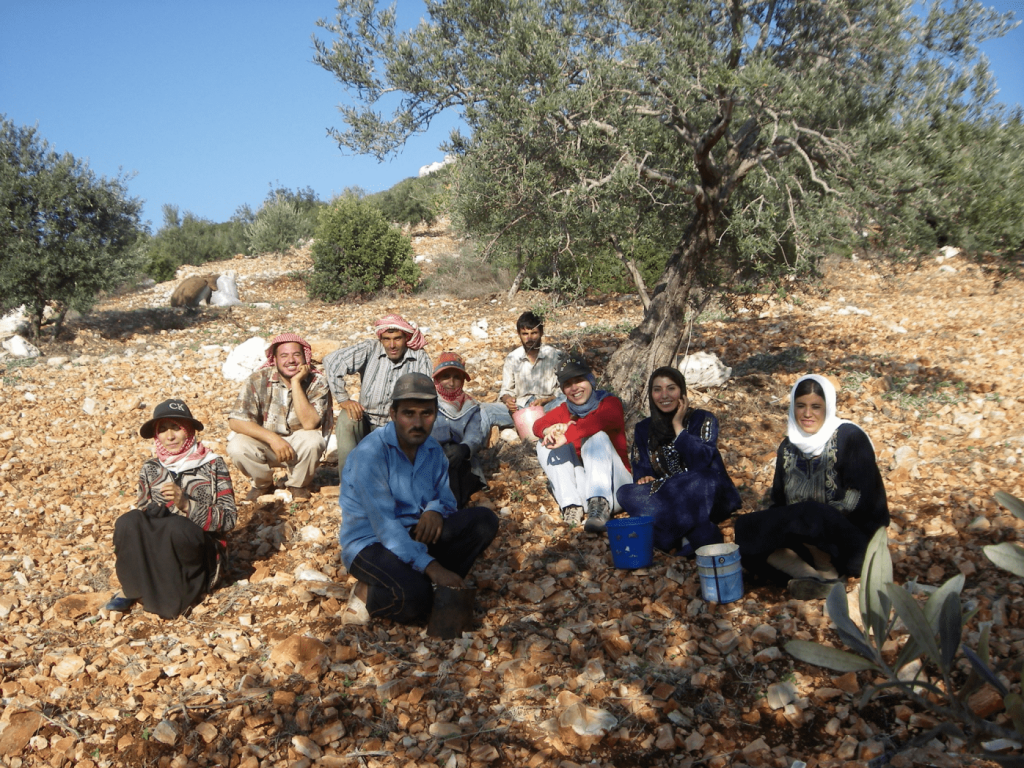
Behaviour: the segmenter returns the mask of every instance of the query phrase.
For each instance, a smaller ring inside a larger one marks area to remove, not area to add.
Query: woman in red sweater
[[[551,410],[533,424],[534,433],[540,440],[537,448],[538,458],[549,480],[564,521],[571,525],[582,522],[586,504],[586,531],[600,533],[605,531],[605,524],[615,510],[621,509],[616,502],[616,492],[618,488],[631,482],[622,402],[616,397],[596,387],[596,381],[589,367],[579,356],[571,355],[563,361],[556,375],[567,402]]]

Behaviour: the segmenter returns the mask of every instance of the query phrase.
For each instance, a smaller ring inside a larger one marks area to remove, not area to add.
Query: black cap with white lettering
[[[201,431],[205,428],[202,423],[192,417],[190,410],[183,400],[171,398],[162,402],[155,407],[152,418],[141,426],[139,433],[144,438],[150,439],[154,437],[155,429],[157,422],[162,419],[172,419],[190,422],[196,431]]]

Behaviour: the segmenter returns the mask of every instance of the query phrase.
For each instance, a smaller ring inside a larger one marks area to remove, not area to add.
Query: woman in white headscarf
[[[126,612],[140,599],[145,610],[165,618],[175,618],[187,610],[216,585],[226,560],[226,535],[236,524],[236,508],[231,479],[224,459],[207,449],[196,436],[205,426],[193,417],[185,401],[170,399],[157,405],[152,418],[142,425],[139,435],[153,441],[154,457],[144,462],[140,471],[136,507],[116,520],[113,539],[116,559],[116,571],[123,593],[107,602],[106,610]]]
[[[840,576],[859,575],[868,541],[877,529],[890,523],[885,491],[870,439],[861,428],[836,416],[836,392],[829,380],[819,375],[807,375],[796,382],[791,393],[787,436],[778,449],[770,508],[738,517],[735,523],[735,541],[739,545],[744,568],[773,580],[787,580],[790,593],[801,599],[824,598]]]

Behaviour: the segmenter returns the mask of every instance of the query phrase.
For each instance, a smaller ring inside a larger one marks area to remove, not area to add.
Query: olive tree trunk
[[[687,310],[691,288],[700,266],[709,256],[715,240],[715,223],[718,213],[711,206],[695,213],[694,222],[672,254],[661,279],[655,287],[642,321],[629,335],[612,356],[604,373],[604,380],[622,401],[627,413],[627,419],[646,406],[646,385],[651,372],[658,367],[673,364],[677,354],[687,345]]]

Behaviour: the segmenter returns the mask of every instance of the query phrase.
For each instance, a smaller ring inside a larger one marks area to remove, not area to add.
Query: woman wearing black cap
[[[573,526],[582,521],[586,504],[586,532],[602,533],[614,511],[621,509],[616,500],[616,489],[631,482],[625,431],[623,406],[618,397],[596,387],[596,380],[589,367],[581,357],[574,355],[565,358],[555,373],[567,402],[551,410],[533,424],[533,432],[540,440],[537,447],[538,458],[549,480],[564,521]]]
[[[196,433],[204,428],[181,399],[169,399],[157,405],[151,419],[141,426],[140,436],[153,440],[154,458],[144,462],[140,474],[136,507],[116,520],[114,532],[116,571],[124,594],[110,600],[105,609],[126,612],[141,599],[145,610],[165,618],[176,618],[216,585],[226,554],[226,543],[222,536],[236,525],[236,509],[231,479],[225,462],[196,439]]]

